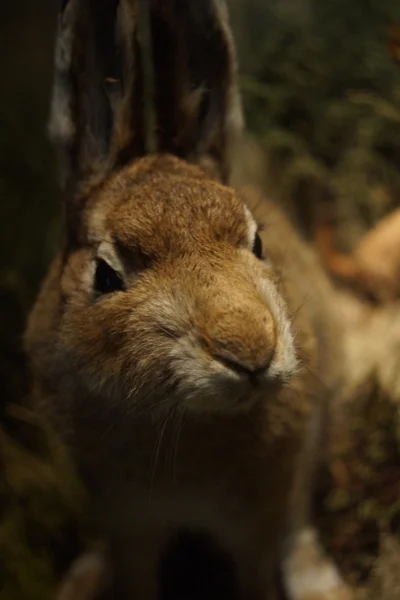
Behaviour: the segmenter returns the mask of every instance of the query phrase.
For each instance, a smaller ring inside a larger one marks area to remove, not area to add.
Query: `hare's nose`
[[[227,310],[216,309],[208,314],[201,332],[201,339],[204,346],[212,357],[234,373],[252,378],[256,378],[268,370],[275,353],[277,342],[276,325],[272,315],[265,306],[258,303],[250,303],[246,305],[232,306]]]

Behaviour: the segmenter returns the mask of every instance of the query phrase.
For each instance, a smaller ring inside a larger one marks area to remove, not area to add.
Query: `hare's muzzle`
[[[171,270],[171,278],[167,284],[171,287],[170,303],[158,301],[156,312],[159,319],[162,314],[164,327],[177,320],[176,334],[168,351],[170,358],[170,368],[186,406],[196,411],[208,412],[242,410],[265,397],[265,392],[287,383],[297,371],[298,364],[291,324],[284,301],[270,277],[270,271],[250,255],[238,253],[241,260],[230,260],[229,255],[223,255],[219,262],[215,252],[209,259],[204,249],[203,255],[193,255],[193,263],[187,256],[180,270],[176,262]],[[171,312],[169,320],[165,311],[169,303]]]

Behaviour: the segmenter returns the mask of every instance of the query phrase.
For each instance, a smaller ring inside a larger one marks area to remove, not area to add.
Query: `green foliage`
[[[3,600],[44,600],[52,598],[60,575],[79,545],[78,529],[82,522],[82,514],[85,503],[85,497],[75,473],[66,450],[46,423],[26,410],[10,407],[5,418],[6,426],[0,428],[0,593]]]
[[[335,199],[335,213],[338,220],[348,225],[342,245],[352,246],[361,233],[395,205],[400,188],[400,66],[393,61],[388,52],[388,24],[396,17],[394,3],[359,0],[350,3],[339,0],[328,0],[322,3],[315,1],[309,19],[300,22],[289,15],[280,16],[271,11],[270,19],[274,26],[261,48],[257,65],[241,80],[248,125],[261,139],[269,157],[271,173],[279,175],[275,182],[284,200],[291,204],[306,202],[301,193],[306,181],[309,195],[316,197],[315,190],[326,189]]]
[[[61,205],[54,170],[53,152],[47,138],[46,127],[53,62],[53,29],[56,5],[52,0],[39,0],[33,4],[28,0],[17,0],[0,7],[0,70],[2,77],[2,87],[0,97],[0,348],[0,397],[2,402],[9,400],[20,402],[25,392],[23,377],[22,333],[26,314],[33,300],[39,283],[59,238]]]

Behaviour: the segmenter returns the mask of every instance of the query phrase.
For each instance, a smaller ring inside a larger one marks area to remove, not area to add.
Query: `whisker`
[[[278,270],[278,279],[277,288],[279,293],[283,292],[282,291],[282,286],[284,270],[289,250],[289,246],[292,240],[290,236],[289,237],[286,246],[285,250],[282,257],[281,263],[278,267],[277,272]]]
[[[176,470],[178,454],[179,443],[184,419],[185,415],[187,409],[182,407],[181,407],[180,411],[178,406],[178,411],[180,418],[177,419],[177,425],[174,438],[175,440],[173,456],[172,477],[174,483],[176,479]]]
[[[154,486],[157,467],[160,451],[164,435],[169,421],[171,417],[174,413],[174,411],[170,411],[167,415],[164,421],[159,434],[158,437],[155,452],[155,456],[153,462],[149,495],[149,503],[151,503],[153,495]]]
[[[290,325],[293,326],[294,323],[301,310],[306,304],[314,295],[315,294],[315,290],[311,290],[313,291],[307,293],[296,309],[292,313],[290,321]]]
[[[329,386],[316,374],[310,366],[305,363],[302,363],[302,367],[304,367],[321,385],[325,390],[329,390]]]
[[[129,411],[128,415],[133,417],[135,418],[139,418],[147,413],[153,409],[162,406],[171,402],[170,398],[166,398],[164,399],[159,401],[149,406],[147,406],[139,412],[137,413]]]
[[[170,338],[178,340],[180,336],[179,335],[174,333],[173,331],[166,327],[158,323],[156,325],[159,330],[164,333]]]

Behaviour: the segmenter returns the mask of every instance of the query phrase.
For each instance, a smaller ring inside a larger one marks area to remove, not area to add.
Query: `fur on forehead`
[[[187,243],[205,243],[212,241],[226,242],[231,245],[247,247],[249,232],[248,216],[242,200],[233,189],[208,179],[201,169],[169,155],[147,157],[120,171],[101,188],[88,204],[87,210],[89,238],[95,241],[105,239],[114,240],[122,247],[128,250],[137,250],[139,245],[141,250],[156,256],[160,252],[170,251],[178,245],[181,249]]]

